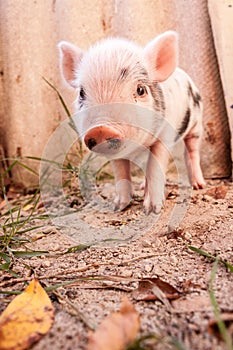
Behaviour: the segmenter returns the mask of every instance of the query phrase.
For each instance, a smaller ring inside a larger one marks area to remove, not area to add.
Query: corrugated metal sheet
[[[165,2],[161,0],[90,0],[86,1],[78,0],[46,0],[42,1],[24,0],[0,0],[0,132],[1,142],[8,156],[33,156],[40,157],[49,137],[61,120],[65,118],[65,114],[55,94],[43,81],[43,76],[57,86],[71,109],[74,96],[74,91],[68,92],[61,81],[59,71],[57,44],[60,40],[72,41],[85,49],[97,40],[108,35],[124,36],[137,41],[143,45],[159,33],[168,29],[173,29],[178,31],[180,35],[180,65],[189,72],[200,89],[203,97],[205,107],[204,124],[204,136],[201,153],[205,177],[226,177],[230,175],[231,168],[230,153],[230,135],[218,65],[215,52],[206,1],[192,0],[169,0]],[[12,171],[14,180],[28,185],[38,180],[21,169]],[[38,169],[38,162],[30,166]]]

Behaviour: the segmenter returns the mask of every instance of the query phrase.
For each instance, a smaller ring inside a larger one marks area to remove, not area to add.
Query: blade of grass
[[[13,160],[15,161],[8,166],[8,167],[1,176],[3,177],[7,174],[11,172],[12,168],[17,164],[17,160]],[[7,158],[3,159],[7,161],[9,159]]]
[[[0,290],[0,296],[1,294],[4,295],[17,295],[22,293],[23,292],[18,290],[12,291],[10,291]]]
[[[21,251],[11,250],[12,254],[16,257],[21,258],[29,258],[37,256],[42,256],[51,254],[47,251]]]
[[[5,176],[6,174],[10,173],[14,166],[18,165],[24,168],[28,171],[36,175],[37,177],[38,175],[38,173],[34,170],[28,166],[26,164],[22,163],[22,158],[6,158],[4,159],[8,161],[12,161],[12,162],[4,172],[1,176]],[[27,158],[26,156],[25,158]]]
[[[20,242],[27,243],[31,241],[25,238],[12,237],[11,240],[16,242]],[[5,237],[4,236],[0,236],[0,241],[4,241],[5,239]]]
[[[40,196],[35,197],[35,202],[33,207],[32,208],[30,213],[26,219],[22,222],[20,219],[20,215],[21,207],[19,207],[19,210],[16,223],[17,227],[15,233],[21,230],[26,224],[30,222],[30,221],[33,217],[33,214],[36,208],[40,198]]]
[[[17,233],[28,223],[29,223],[32,218],[34,219],[33,214],[35,210],[38,203],[40,197],[38,196],[35,201],[34,206],[33,206],[31,211],[27,218],[22,220],[21,217],[21,206],[17,206],[17,208],[16,210],[12,210],[8,201],[7,198],[5,199],[9,209],[9,213],[11,221],[10,223],[5,224],[5,228],[9,228],[10,230],[8,237],[10,239]],[[17,216],[15,220],[12,213],[16,211],[17,211]]]
[[[22,230],[23,231],[19,231],[16,233],[20,234],[23,234],[34,230],[40,228],[44,227],[44,225],[38,225],[36,226]]]
[[[4,271],[10,274],[14,277],[18,278],[19,276],[18,274],[9,268],[10,267],[10,263],[7,263],[0,265],[0,270]]]
[[[68,248],[68,250],[61,254],[64,254],[75,253],[86,249],[96,244],[97,242],[89,242],[91,243],[83,244],[82,244]],[[128,237],[130,238],[124,239],[117,239],[111,238],[109,239],[105,239],[98,241],[98,243],[117,242],[126,242],[134,237],[132,236]]]
[[[55,86],[51,83],[44,77],[42,75],[42,79],[56,92],[61,103],[68,117],[71,117],[71,114],[63,98],[60,93]]]
[[[149,334],[139,338],[134,341],[128,346],[126,350],[141,350],[154,349],[154,345],[160,344],[161,346],[163,343],[165,350],[165,347],[170,349],[170,348],[169,344],[175,346],[171,348],[175,349],[180,350],[190,350],[186,346],[177,339],[173,337],[168,336],[162,337],[161,335],[155,334]],[[147,340],[151,340],[150,345],[147,345],[149,346],[142,344]]]
[[[28,171],[36,175],[37,176],[39,176],[38,172],[37,172],[25,164],[20,161],[17,161],[17,164]]]
[[[71,114],[63,98],[57,88],[44,77],[42,75],[42,78],[56,93],[66,113],[70,120],[70,125],[73,130],[79,135],[79,134],[76,127],[71,115]],[[83,157],[83,154],[82,143],[79,137],[79,147],[80,159],[84,158]]]
[[[200,255],[210,258],[214,260],[216,260],[216,257],[207,252],[193,246],[188,246],[189,249],[199,254]]]
[[[16,223],[17,225],[19,221],[21,216],[21,207],[20,205],[17,213]]]
[[[188,248],[194,252],[198,253],[198,254],[211,259],[215,261],[216,261],[216,259],[221,263],[225,265],[230,271],[231,272],[233,272],[233,265],[232,265],[226,261],[218,258],[215,258],[217,257],[207,252],[193,246],[188,246]]]
[[[0,265],[0,270],[8,270],[10,265],[10,262],[6,262],[6,263]]]
[[[233,350],[233,347],[232,340],[231,336],[227,330],[225,323],[223,322],[221,318],[221,314],[219,308],[214,292],[213,287],[214,281],[216,277],[216,274],[218,266],[219,260],[216,258],[211,272],[209,289],[209,293],[214,313],[217,321],[217,325],[220,333],[226,345],[227,350]]]
[[[77,280],[71,280],[69,281],[68,281],[61,283],[50,286],[45,287],[45,290],[48,292],[50,292],[62,287],[67,286],[71,284],[77,283]]]
[[[10,263],[10,258],[6,253],[0,252],[0,258],[4,260],[6,263]]]
[[[61,163],[54,160],[50,160],[45,158],[35,157],[30,156],[26,156],[25,158],[38,161],[43,162],[44,162],[52,164],[59,166],[59,170],[60,169],[62,168],[62,164]]]
[[[84,250],[92,246],[94,244],[82,244],[75,246],[71,247],[66,251],[62,254],[66,254],[79,252]]]
[[[7,217],[5,223],[6,225],[7,223],[9,220],[10,219],[6,216],[10,216],[10,214],[15,212],[19,210],[18,209],[19,206],[18,205],[16,206],[12,208],[13,207],[8,208],[8,210],[4,212],[0,215],[0,218]]]
[[[21,234],[32,230],[39,227],[34,225],[33,227],[24,227],[33,219],[34,221],[34,212],[37,206],[40,197],[37,193],[32,196],[30,202],[34,201],[32,208],[29,214],[25,219],[21,220],[21,205],[17,206],[17,210],[10,205],[5,195],[5,198],[8,208],[10,222],[5,223],[3,233],[4,231],[4,235],[0,237],[1,248],[4,254],[6,250],[6,254],[1,257],[6,261],[6,263],[10,261],[15,257],[22,258],[28,258],[36,256],[46,255],[49,253],[46,251],[28,251],[16,250],[16,247],[20,246],[21,248],[22,245],[27,249],[25,246],[25,243],[30,241],[27,239],[22,237],[18,237],[17,234]],[[5,256],[8,256],[7,262],[6,259]],[[7,271],[12,274],[11,270]],[[15,246],[13,251],[12,246]],[[41,228],[44,225],[40,225]],[[7,268],[7,266],[4,267]]]
[[[10,230],[9,235],[6,231],[5,229],[4,233],[5,231],[5,242],[4,242],[6,247],[7,246],[8,246],[11,239],[14,235],[15,231],[15,223],[12,210],[9,202],[6,195],[4,193],[4,198],[6,202],[9,212],[10,219],[12,224],[13,224],[11,229]],[[19,208],[18,209],[19,211]]]
[[[185,344],[182,343],[177,339],[173,337],[170,337],[170,340],[173,346],[174,344],[175,348],[175,349],[180,350],[189,350],[189,348],[187,348]]]
[[[127,350],[145,350],[149,348],[147,346],[146,348],[143,344],[143,342],[145,342],[147,340],[153,341],[153,345],[160,343],[164,340],[163,339],[160,335],[154,334],[148,334],[134,340],[131,344],[130,343],[126,349]]]
[[[78,210],[72,210],[64,211],[63,213],[55,214],[49,213],[51,214],[46,214],[36,215],[31,218],[34,220],[44,220],[52,218],[60,217],[70,215],[80,211],[80,209],[76,209]],[[23,219],[19,221],[19,223],[23,223],[28,219]],[[4,226],[8,227],[12,226],[12,223],[8,223]],[[0,217],[1,218],[4,215],[0,216]],[[5,214],[6,216],[6,213]]]

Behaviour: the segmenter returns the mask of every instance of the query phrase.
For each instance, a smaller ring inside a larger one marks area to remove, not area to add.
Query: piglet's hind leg
[[[186,137],[185,140],[186,149],[185,150],[185,157],[186,165],[188,170],[189,176],[190,181],[194,189],[197,189],[202,188],[205,186],[205,182],[200,165],[200,155],[199,151],[200,145],[200,135],[196,133],[192,133]]]

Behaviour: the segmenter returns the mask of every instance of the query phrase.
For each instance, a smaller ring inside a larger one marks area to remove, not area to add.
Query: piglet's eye
[[[85,92],[83,87],[80,88],[79,96],[81,100],[85,100],[86,96]]]
[[[141,97],[146,94],[146,87],[142,85],[138,85],[137,90],[137,95]]]

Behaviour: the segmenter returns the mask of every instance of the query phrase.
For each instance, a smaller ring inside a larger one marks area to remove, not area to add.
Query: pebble
[[[42,232],[45,234],[54,233],[58,232],[57,231],[55,227],[51,226],[46,226],[48,227],[43,228]]]
[[[214,219],[212,220],[210,220],[209,224],[212,226],[214,226],[216,222]]]
[[[145,265],[144,268],[145,272],[149,273],[150,272],[152,271],[154,266],[152,265]]]
[[[184,236],[186,240],[188,240],[192,238],[192,234],[191,233],[187,231],[188,232],[185,232]]]
[[[170,256],[170,260],[169,258],[170,262],[170,263],[175,264],[177,264],[178,260],[175,256]]]
[[[134,275],[134,277],[139,279],[143,277],[143,274],[139,272],[135,272]]]
[[[203,200],[207,202],[209,202],[213,201],[213,198],[210,196],[205,194],[204,196],[203,194]]]
[[[53,244],[51,247],[51,251],[59,251],[61,249],[60,244],[56,243],[58,244],[54,243]]]
[[[152,243],[148,240],[144,240],[142,243],[143,247],[147,248],[152,246]]]
[[[51,262],[48,260],[44,260],[46,261],[43,261],[41,265],[43,265],[41,266],[47,268],[51,266]]]
[[[132,277],[133,273],[131,270],[122,270],[120,275],[124,277]]]

